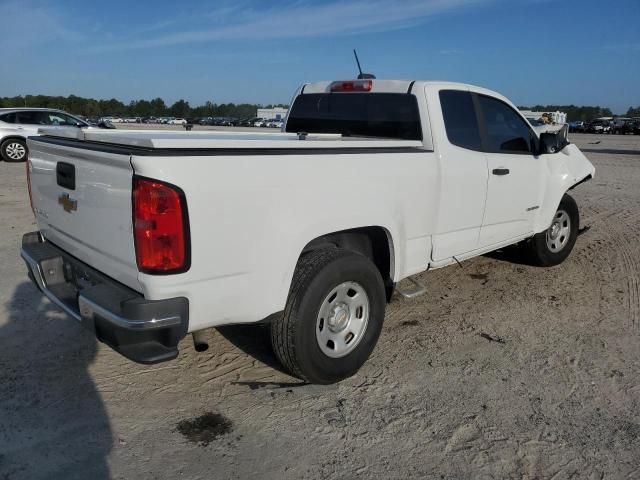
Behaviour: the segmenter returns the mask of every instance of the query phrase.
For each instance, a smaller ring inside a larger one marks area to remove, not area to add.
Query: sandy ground
[[[411,301],[395,296],[388,308],[383,334],[371,359],[355,377],[330,387],[303,385],[280,371],[270,349],[265,328],[237,327],[210,331],[211,350],[197,355],[189,338],[182,341],[179,359],[155,366],[134,365],[100,343],[45,300],[28,281],[18,253],[21,234],[34,228],[24,181],[24,165],[0,164],[0,479],[207,478],[400,478],[588,478],[640,478],[640,291],[640,137],[576,135],[573,139],[597,166],[597,178],[574,191],[584,226],[592,227],[580,236],[571,257],[560,267],[545,269],[519,264],[508,253],[482,257],[419,276],[428,287],[428,294]]]

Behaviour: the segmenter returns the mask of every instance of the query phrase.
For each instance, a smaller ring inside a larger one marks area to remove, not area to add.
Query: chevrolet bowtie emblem
[[[77,200],[71,199],[69,195],[70,194],[64,193],[59,196],[58,201],[59,204],[62,205],[64,210],[69,213],[77,210]]]

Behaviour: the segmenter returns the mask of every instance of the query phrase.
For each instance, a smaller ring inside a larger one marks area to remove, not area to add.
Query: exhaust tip
[[[198,352],[203,352],[208,350],[209,346],[204,330],[199,331],[193,332],[192,336],[194,344],[194,349]]]

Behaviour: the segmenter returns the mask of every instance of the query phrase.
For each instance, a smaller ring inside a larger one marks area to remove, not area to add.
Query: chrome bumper
[[[38,231],[23,236],[21,255],[27,266],[30,278],[48,299],[73,318],[96,333],[97,338],[128,358],[141,363],[154,363],[175,358],[178,352],[177,343],[186,335],[188,323],[188,300],[182,297],[156,301],[146,300],[143,296],[110,278],[103,275],[44,239]]]

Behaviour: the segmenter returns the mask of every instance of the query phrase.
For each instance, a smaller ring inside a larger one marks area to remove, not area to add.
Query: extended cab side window
[[[467,149],[476,150],[481,150],[481,138],[472,96],[469,91],[453,90],[441,90],[439,93],[446,131],[449,142],[453,144]]]
[[[497,153],[532,153],[535,151],[534,135],[527,123],[508,105],[498,99],[483,95],[478,95],[478,99],[482,114],[486,131],[485,147],[488,152]]]

